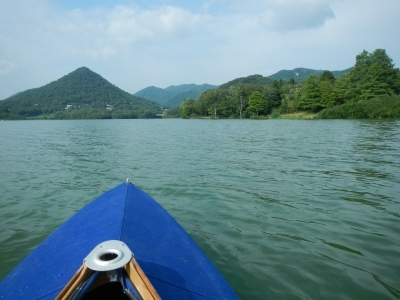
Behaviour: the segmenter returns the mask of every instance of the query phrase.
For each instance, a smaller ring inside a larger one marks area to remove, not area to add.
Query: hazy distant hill
[[[124,91],[112,84],[96,73],[85,67],[81,67],[67,75],[42,87],[31,89],[17,94],[0,102],[0,110],[3,119],[6,112],[10,116],[15,116],[28,117],[65,111],[66,105],[71,105],[71,108],[82,108],[104,110],[108,109],[111,110],[150,111],[158,114],[161,110],[159,104],[132,95]]]
[[[190,98],[195,99],[199,95],[205,90],[218,88],[217,86],[206,84],[199,85],[193,84],[181,84],[183,85],[171,86],[164,89],[153,86],[151,86],[141,90],[134,94],[136,96],[142,97],[156,102],[164,106],[172,107],[176,107],[180,105],[181,101],[186,98]]]
[[[169,99],[175,95],[171,92],[166,91],[166,89],[164,89],[157,87],[153,86],[149,86],[135,93],[134,95],[140,97],[153,101],[158,102],[156,103],[162,104],[166,102]]]
[[[172,107],[178,107],[182,101],[182,100],[187,98],[194,99],[195,99],[205,90],[217,88],[214,86],[210,87],[203,90],[192,90],[185,92],[179,94],[169,99],[165,102],[165,106]]]
[[[280,81],[278,80],[288,81],[292,78],[296,81],[294,82],[299,82],[305,80],[311,75],[320,75],[326,70],[317,70],[305,68],[296,68],[292,70],[282,70],[272,75],[268,76],[269,79],[276,80]],[[331,71],[334,77],[338,78],[339,77],[343,76],[352,69],[350,68],[345,70],[339,71]]]

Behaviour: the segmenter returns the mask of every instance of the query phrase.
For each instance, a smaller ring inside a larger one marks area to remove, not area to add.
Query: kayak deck
[[[60,292],[79,268],[87,255],[96,245],[108,240],[119,240],[124,242],[132,251],[137,261],[162,299],[239,299],[222,276],[194,241],[174,219],[154,200],[148,195],[131,183],[122,183],[91,202],[74,215],[62,225],[19,264],[0,284],[0,299],[54,299]]]

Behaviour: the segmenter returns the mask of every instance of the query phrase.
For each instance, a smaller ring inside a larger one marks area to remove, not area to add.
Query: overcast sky
[[[400,0],[212,0],[208,1],[196,0],[40,0],[0,0],[0,99],[4,99],[18,92],[41,86],[58,79],[84,65],[127,92],[134,93],[148,86],[165,87],[187,83],[219,85],[235,78],[256,74],[271,75],[282,69],[293,69],[297,67],[328,70],[341,70],[354,66],[355,56],[365,49],[370,52],[378,48],[385,49],[398,68],[400,64]]]

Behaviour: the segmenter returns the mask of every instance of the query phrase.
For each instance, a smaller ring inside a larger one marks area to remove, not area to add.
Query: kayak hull
[[[131,183],[123,183],[100,196],[84,207],[63,224],[19,264],[0,284],[0,299],[54,299],[82,264],[83,260],[94,247],[107,240],[119,240],[124,242],[132,251],[139,264],[159,294],[162,299],[238,299],[233,290],[195,242],[173,218],[152,198]]]

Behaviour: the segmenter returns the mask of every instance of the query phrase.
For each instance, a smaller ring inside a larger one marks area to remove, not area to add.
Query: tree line
[[[305,81],[296,83],[292,77],[289,81],[275,80],[266,84],[235,84],[205,91],[196,99],[185,99],[178,108],[168,110],[165,117],[198,118],[254,118],[275,117],[280,115],[302,111],[316,113],[318,118],[400,118],[400,73],[384,49],[378,49],[371,53],[364,51],[357,55],[354,67],[346,75],[336,79],[330,71],[324,71],[320,76],[310,75]]]

